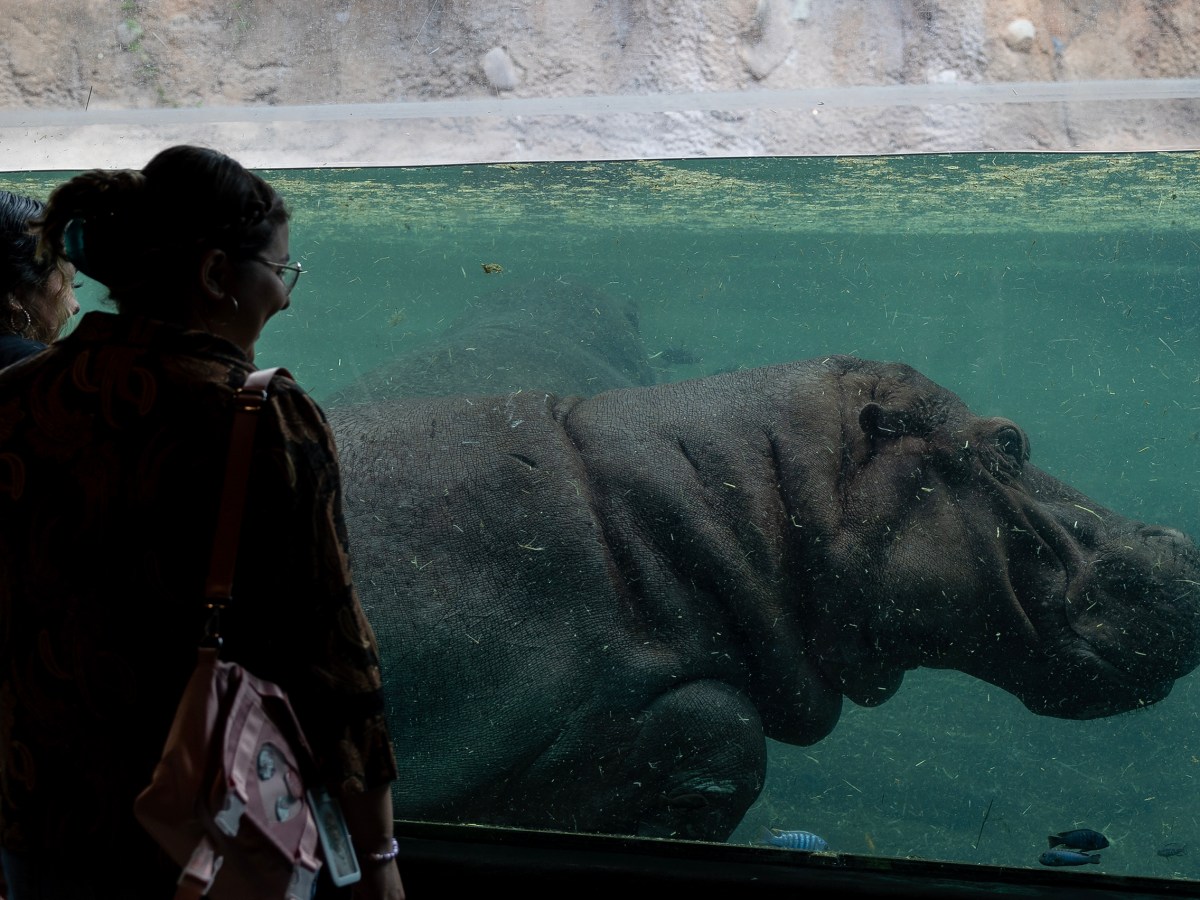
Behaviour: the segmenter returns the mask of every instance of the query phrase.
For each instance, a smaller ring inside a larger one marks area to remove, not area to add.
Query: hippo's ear
[[[889,410],[877,403],[872,402],[864,405],[859,414],[859,425],[864,434],[872,440],[893,439],[898,438],[910,430],[903,412],[896,410]]]

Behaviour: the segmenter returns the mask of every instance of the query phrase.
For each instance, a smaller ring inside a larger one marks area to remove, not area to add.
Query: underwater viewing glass
[[[978,415],[1011,418],[1028,433],[1033,463],[1123,515],[1200,535],[1200,307],[1197,303],[1200,219],[1200,156],[1193,152],[1061,154],[968,153],[853,157],[741,158],[262,171],[292,207],[292,250],[314,269],[301,302],[280,313],[257,345],[260,365],[284,364],[322,404],[363,374],[437,337],[461,314],[538,283],[590,289],[632,304],[655,380],[665,382],[837,353],[906,362],[961,396]],[[1200,691],[1195,673],[1180,680],[1162,703],[1116,716],[1082,721],[1037,716],[1008,693],[955,671],[917,669],[892,698],[873,710],[848,703],[831,735],[808,747],[770,741],[767,783],[730,843],[763,847],[767,829],[811,831],[835,853],[1037,869],[1049,835],[1087,826],[1111,842],[1088,873],[1188,880],[1200,874],[1197,809],[1200,768]],[[0,176],[0,188],[43,196],[69,172],[37,172]],[[103,305],[92,283],[78,295],[88,309]],[[539,697],[530,696],[524,714],[537,720]],[[1064,694],[1088,688],[1064,682]]]

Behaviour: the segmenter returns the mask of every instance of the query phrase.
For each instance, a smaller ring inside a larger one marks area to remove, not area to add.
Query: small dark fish
[[[1039,858],[1040,864],[1048,866],[1074,866],[1100,862],[1101,854],[1089,854],[1074,850],[1058,849],[1051,849],[1042,853]]]
[[[1160,847],[1156,852],[1159,856],[1167,858],[1183,854],[1187,848],[1186,844],[1175,842],[1171,842]]]
[[[828,844],[824,839],[813,833],[806,831],[776,831],[769,829],[764,829],[762,843],[793,850],[814,851],[823,851],[828,849]]]
[[[1071,849],[1092,851],[1109,847],[1109,841],[1102,833],[1089,829],[1078,829],[1062,832],[1048,836],[1049,848],[1061,846]]]

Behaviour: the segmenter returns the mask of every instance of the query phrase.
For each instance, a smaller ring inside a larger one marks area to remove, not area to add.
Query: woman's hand
[[[405,894],[396,860],[371,861],[370,853],[395,852],[390,785],[380,785],[361,794],[344,795],[341,801],[348,828],[359,856],[362,878],[354,884],[351,896],[356,900],[404,900]]]
[[[353,885],[352,896],[354,900],[404,900],[405,894],[398,867],[395,861],[374,864],[367,862],[362,865],[362,879]]]

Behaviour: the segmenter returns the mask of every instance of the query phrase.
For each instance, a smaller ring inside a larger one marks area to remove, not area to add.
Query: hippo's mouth
[[[1144,681],[1136,673],[1117,667],[1093,652],[1086,646],[1077,649],[1086,659],[1077,667],[1078,677],[1068,675],[1063,677],[1060,691],[1051,694],[1019,692],[1018,696],[1031,711],[1042,715],[1079,720],[1099,718],[1150,706],[1166,698],[1174,684],[1174,680]]]
[[[1034,712],[1076,719],[1094,718],[1150,705],[1167,697],[1175,680],[1193,670],[1200,662],[1200,554],[1188,537],[1173,529],[1144,526],[1108,539],[1085,562],[1076,553],[1062,560],[1068,582],[1057,603],[1040,607],[1040,615],[1032,616],[1041,646],[1048,651],[1056,673],[1056,690],[1046,690],[1047,684],[1017,694]]]

